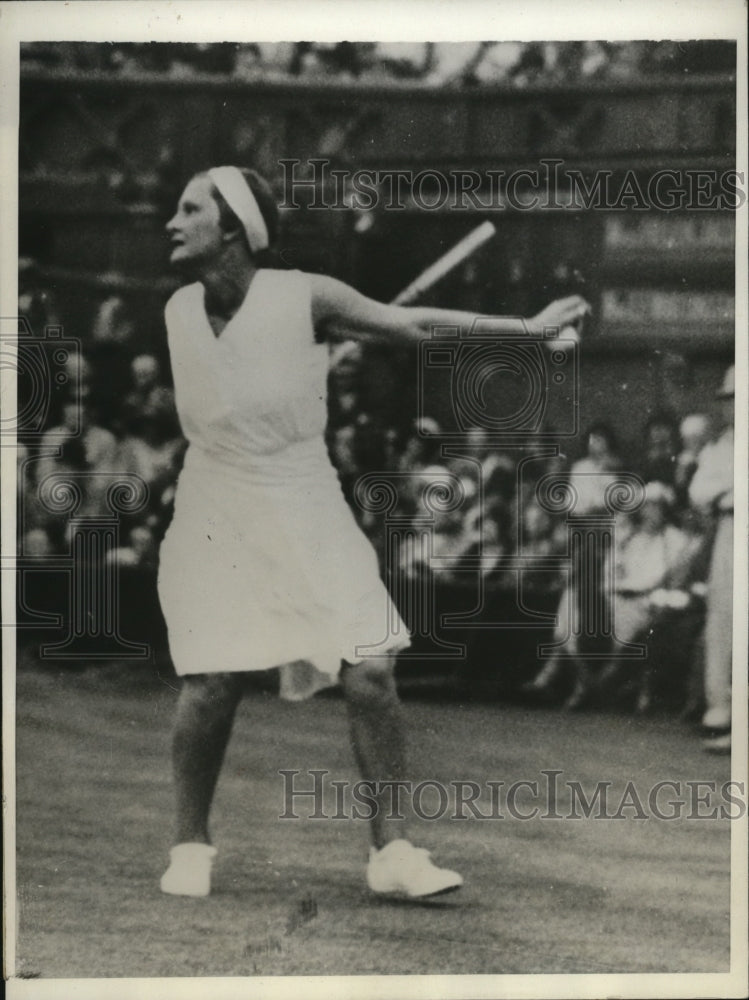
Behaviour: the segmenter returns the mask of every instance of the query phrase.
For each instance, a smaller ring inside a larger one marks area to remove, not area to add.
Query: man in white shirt
[[[697,468],[689,488],[690,501],[696,507],[712,513],[717,520],[708,584],[705,636],[705,695],[706,709],[702,722],[707,735],[702,745],[710,752],[729,752],[731,745],[731,681],[732,647],[733,557],[733,506],[734,392],[734,366],[726,372],[718,397],[721,401],[721,415],[724,428],[718,439],[704,448],[700,454]]]

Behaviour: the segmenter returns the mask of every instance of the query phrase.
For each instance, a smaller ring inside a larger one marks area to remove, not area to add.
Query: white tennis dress
[[[336,682],[342,659],[353,663],[371,655],[384,656],[408,645],[408,634],[380,578],[375,552],[357,525],[344,497],[325,445],[328,348],[315,342],[311,316],[311,283],[308,274],[267,269],[256,272],[242,306],[217,338],[205,313],[203,285],[196,283],[177,290],[166,306],[166,321],[178,412],[189,446],[177,488],[174,517],[160,549],[159,594],[168,628],[170,651],[178,674],[255,671],[282,665],[281,694],[298,700]]]

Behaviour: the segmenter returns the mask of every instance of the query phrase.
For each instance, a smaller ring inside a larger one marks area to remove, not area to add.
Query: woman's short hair
[[[256,200],[268,232],[269,249],[273,248],[278,238],[279,224],[279,210],[270,185],[258,172],[250,168],[239,168],[248,186],[252,192]],[[216,187],[212,184],[212,195],[219,208],[219,224],[225,232],[239,230],[249,250],[249,245],[241,222]]]

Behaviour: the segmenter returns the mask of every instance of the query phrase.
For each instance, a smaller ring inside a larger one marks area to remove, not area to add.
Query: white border
[[[494,38],[502,40],[651,39],[735,38],[745,45],[745,17],[741,0],[662,0],[656,5],[650,0],[524,0],[521,6],[509,0],[463,0],[456,8],[443,0],[407,0],[388,6],[385,19],[382,0],[133,0],[29,0],[0,2],[5,40],[156,41],[279,41],[302,37],[322,41],[351,40],[409,41],[413,40],[466,41]]]

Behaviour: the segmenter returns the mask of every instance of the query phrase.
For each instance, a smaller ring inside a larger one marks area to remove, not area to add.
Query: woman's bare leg
[[[406,780],[406,743],[401,708],[395,685],[392,658],[367,660],[355,665],[344,665],[341,674],[341,682],[348,709],[353,750],[361,776],[365,780],[374,782],[379,790],[382,782]],[[379,807],[371,822],[372,841],[379,850],[389,841],[404,838],[405,819],[388,818],[392,812],[391,805],[397,803],[396,790],[389,792],[385,790],[377,797]]]
[[[233,673],[186,675],[179,697],[173,739],[173,766],[176,795],[176,843],[209,843],[208,820],[213,797],[237,707],[241,698],[245,682],[245,675]]]

